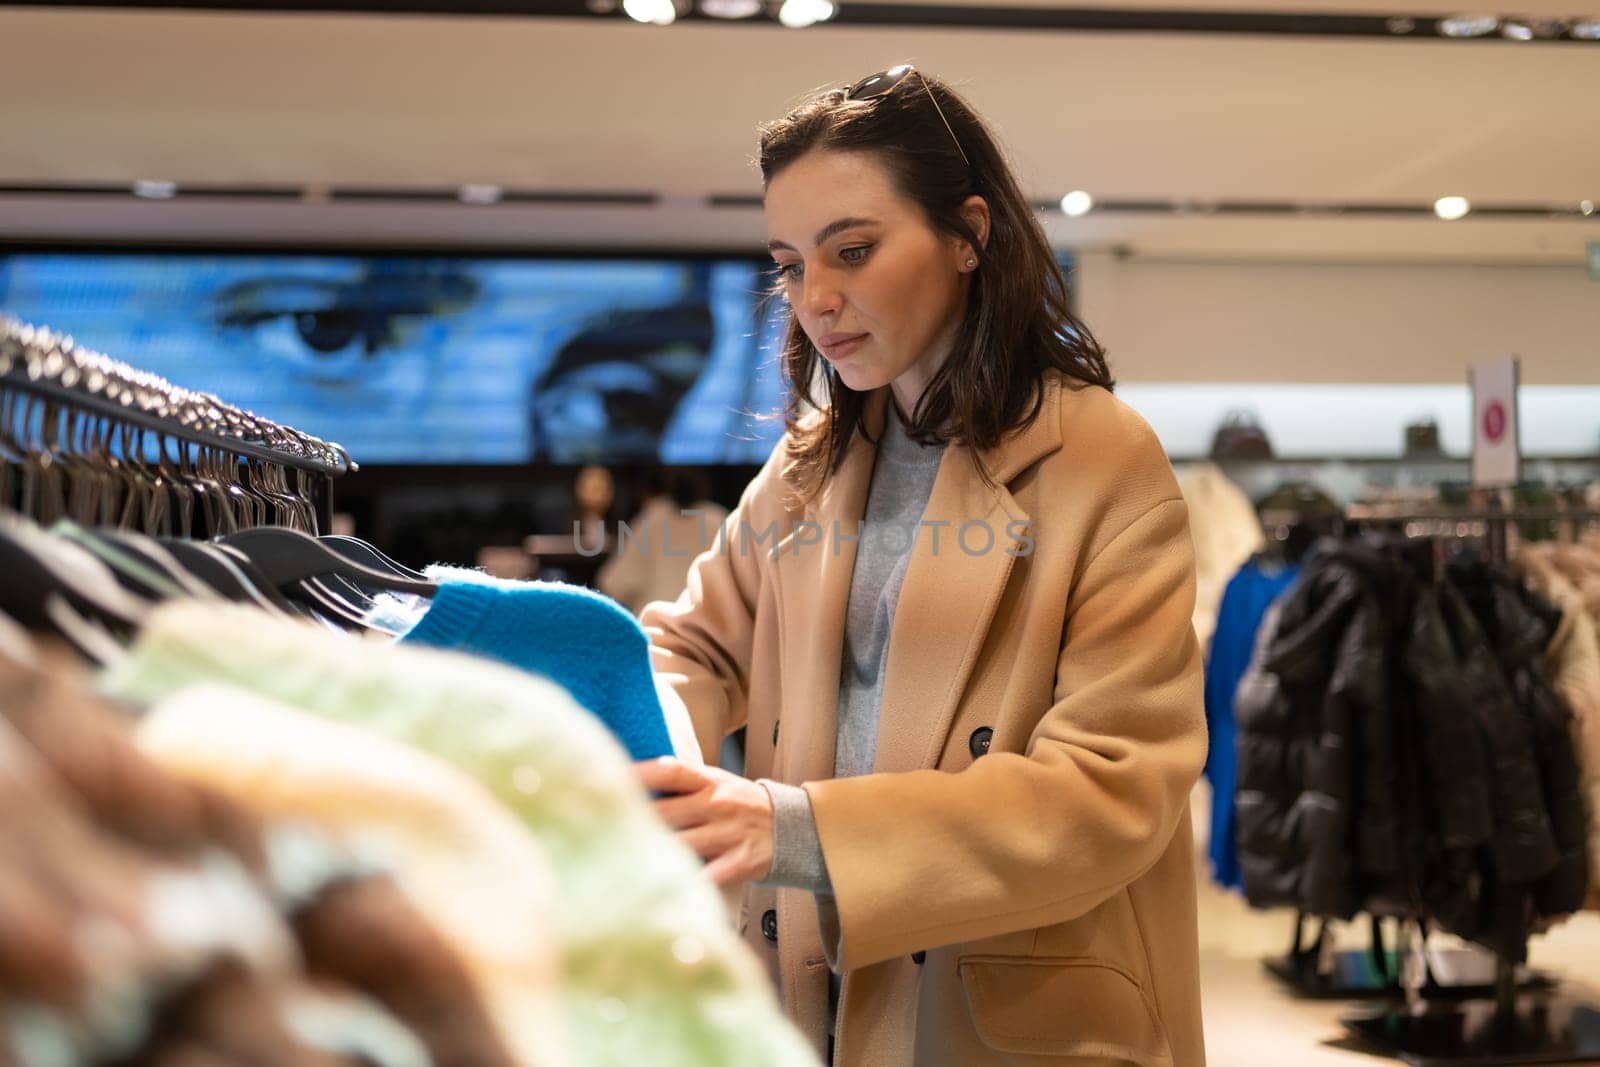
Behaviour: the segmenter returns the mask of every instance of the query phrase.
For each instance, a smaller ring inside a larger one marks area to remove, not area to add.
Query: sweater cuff
[[[768,792],[773,804],[774,818],[772,868],[761,884],[801,889],[816,893],[830,893],[831,887],[808,794],[800,787],[763,779],[756,779]]]

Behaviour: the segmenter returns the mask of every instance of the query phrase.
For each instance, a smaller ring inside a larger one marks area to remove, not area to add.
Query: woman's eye
[[[794,264],[778,264],[776,267],[776,273],[780,280],[790,280],[799,276],[800,272],[800,264],[796,263]]]
[[[864,261],[871,246],[855,246],[841,251],[840,256],[848,263],[855,264],[859,264]]]

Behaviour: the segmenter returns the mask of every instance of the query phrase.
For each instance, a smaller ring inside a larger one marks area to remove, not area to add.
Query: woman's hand
[[[720,887],[768,876],[773,860],[774,815],[770,796],[764,786],[712,766],[692,766],[670,757],[636,763],[635,768],[646,790],[671,794],[655,802],[656,813],[677,833],[677,838],[707,862],[706,874]]]

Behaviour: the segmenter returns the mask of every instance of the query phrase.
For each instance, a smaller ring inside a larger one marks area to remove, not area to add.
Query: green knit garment
[[[577,1064],[596,1067],[816,1066],[816,1056],[798,1032],[783,1018],[763,968],[730,927],[720,896],[699,871],[700,863],[656,817],[623,749],[564,689],[547,680],[465,655],[346,636],[237,605],[176,601],[153,613],[126,660],[103,673],[100,686],[114,697],[150,705],[194,683],[219,681],[328,719],[356,725],[438,756],[482,783],[528,827],[547,853],[559,885],[559,913],[551,916],[561,948],[572,1047]]]

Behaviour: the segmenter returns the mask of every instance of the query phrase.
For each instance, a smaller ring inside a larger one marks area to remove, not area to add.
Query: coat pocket
[[[1170,1067],[1172,1058],[1162,1025],[1147,994],[1133,976],[1120,968],[1096,958],[971,956],[957,961],[968,1008],[978,1035],[986,1046],[1000,1052],[1122,1061],[1145,1067]]]

